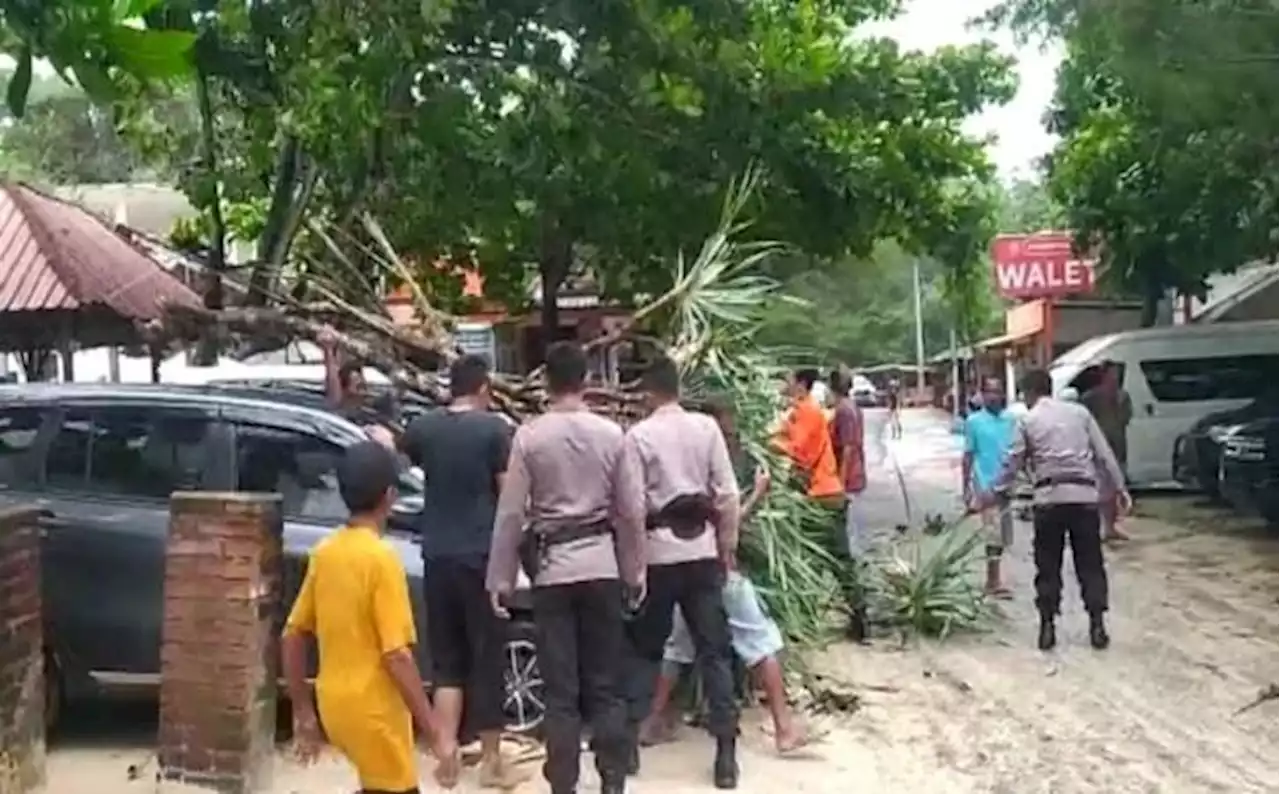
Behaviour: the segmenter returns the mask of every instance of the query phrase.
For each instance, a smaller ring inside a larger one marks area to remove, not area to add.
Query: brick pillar
[[[274,494],[176,492],[171,496],[170,527],[166,551],[159,729],[159,778],[204,785],[229,794],[244,794],[260,790],[268,784],[275,732],[282,530],[279,496]]]
[[[41,788],[45,781],[45,733],[42,610],[41,601],[39,511],[36,507],[17,507],[0,510],[0,794],[19,794]]]

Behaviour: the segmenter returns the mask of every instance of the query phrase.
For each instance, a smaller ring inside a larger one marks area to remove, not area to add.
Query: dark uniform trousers
[[[546,701],[545,731],[547,754],[543,772],[554,793],[576,791],[584,719],[589,722],[596,767],[602,779],[621,779],[625,774],[628,748],[626,737],[626,706],[621,689],[621,666],[626,659],[621,584],[618,580],[599,580],[537,587],[533,588],[533,610],[538,642],[539,663]]]
[[[736,737],[738,725],[738,707],[734,694],[733,657],[728,622],[723,602],[724,573],[718,560],[705,560],[650,566],[647,573],[647,597],[642,609],[628,625],[635,656],[627,677],[627,693],[630,739],[634,742],[639,723],[648,713],[663,657],[666,642],[673,628],[674,608],[680,606],[695,647],[697,663],[708,706],[708,731],[719,739]]]
[[[1081,598],[1089,615],[1100,615],[1108,609],[1108,583],[1105,570],[1100,532],[1100,514],[1097,504],[1048,504],[1034,506],[1034,546],[1036,605],[1041,615],[1051,617],[1059,614],[1062,594],[1062,566],[1065,545],[1069,539],[1075,569],[1081,591]]]

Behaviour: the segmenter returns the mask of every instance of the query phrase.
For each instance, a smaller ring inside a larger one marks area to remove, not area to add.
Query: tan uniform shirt
[[[1032,482],[1036,484],[1033,497],[1036,504],[1098,504],[1100,497],[1100,487],[1123,487],[1123,473],[1104,435],[1088,409],[1079,404],[1042,397],[1018,422],[1002,470],[993,484],[993,490],[1001,490],[1011,485],[1019,471],[1025,466],[1030,470]],[[1064,478],[1079,482],[1061,482]]]
[[[513,590],[519,565],[519,548],[524,532],[610,521],[614,534],[594,536],[548,547],[545,564],[534,579],[535,587],[619,578],[634,586],[644,579],[644,515],[628,510],[629,505],[618,499],[617,495],[634,489],[622,455],[623,432],[616,423],[576,406],[559,406],[521,426],[513,437],[511,455],[498,505],[487,575],[487,589],[505,595]]]
[[[720,549],[736,550],[739,526],[740,494],[726,442],[717,423],[709,415],[687,411],[677,404],[669,404],[659,408],[628,431],[623,446],[627,469],[639,472],[641,476],[631,481],[633,489],[623,497],[645,515],[657,512],[679,495],[704,494],[712,498],[717,514],[713,530],[691,540],[682,540],[666,527],[648,531],[646,553],[650,566],[716,558]]]

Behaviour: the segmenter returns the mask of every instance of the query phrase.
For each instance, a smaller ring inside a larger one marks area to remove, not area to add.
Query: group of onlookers
[[[555,794],[577,791],[581,736],[589,733],[603,794],[619,794],[640,765],[640,746],[660,740],[677,665],[697,664],[708,708],[707,727],[716,739],[711,781],[722,790],[738,786],[738,714],[732,658],[735,652],[762,692],[773,716],[777,750],[785,754],[807,743],[810,734],[790,710],[778,654],[784,640],[736,559],[740,535],[771,487],[768,461],[752,459],[729,404],[713,401],[693,411],[682,403],[680,370],[672,360],[658,357],[642,376],[648,416],[626,430],[589,409],[584,399],[587,359],[581,345],[565,342],[549,347],[544,370],[549,410],[516,428],[491,410],[490,377],[485,360],[464,355],[450,367],[451,404],[415,418],[401,434],[370,426],[370,441],[347,450],[337,477],[352,519],[314,550],[286,631],[284,659],[300,746],[309,757],[319,745],[320,732],[354,763],[365,794],[416,792],[413,739],[414,724],[439,760],[436,778],[447,787],[458,781],[458,736],[474,732],[481,739],[480,784],[507,790],[524,778],[501,754],[502,649],[507,603],[521,568],[530,580],[546,706],[544,775]],[[836,373],[833,422],[810,395],[817,373],[801,369],[789,381],[790,405],[776,442],[792,463],[787,476],[841,520],[831,542],[842,569],[857,550],[863,528],[855,504],[865,483],[862,414],[847,396],[849,379]],[[394,497],[398,454],[422,470],[426,484],[420,521],[433,692],[428,704],[408,647],[416,643],[402,569],[377,536]],[[335,406],[362,418],[364,396],[356,367],[339,366],[329,337],[324,344]],[[314,706],[303,679],[305,636],[315,635],[321,653]],[[865,636],[865,609],[851,593],[847,601],[854,635]]]

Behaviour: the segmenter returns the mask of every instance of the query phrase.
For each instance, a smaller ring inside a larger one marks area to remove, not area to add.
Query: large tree
[[[412,167],[396,170],[411,182],[417,215],[403,215],[403,222],[423,234],[418,249],[456,250],[472,247],[489,282],[507,283],[530,262],[543,283],[544,326],[556,325],[554,294],[576,263],[588,263],[608,289],[623,296],[659,287],[671,278],[670,255],[697,243],[713,220],[722,186],[754,163],[764,172],[763,198],[753,210],[755,233],[824,257],[867,252],[878,239],[895,237],[923,251],[961,234],[958,226],[973,220],[971,193],[955,186],[988,176],[981,144],[960,132],[961,121],[986,104],[1006,98],[1011,87],[1007,61],[986,47],[946,50],[935,55],[901,52],[892,41],[853,37],[853,26],[885,11],[884,4],[865,2],[784,4],[721,2],[690,4],[634,2],[608,5],[483,4],[475,19],[454,12],[442,35],[458,47],[457,69],[442,67],[437,80],[465,94],[463,123],[442,134],[438,110],[426,108],[423,141],[437,145],[431,156],[418,160],[432,169],[416,179]],[[954,246],[955,261],[970,265],[974,248]]]
[[[1041,33],[1062,37],[1066,51],[1048,124],[1062,138],[1047,160],[1048,187],[1083,244],[1099,248],[1107,282],[1144,296],[1147,322],[1154,321],[1156,304],[1168,289],[1202,295],[1208,275],[1275,256],[1277,200],[1277,30],[1280,20],[1274,0],[1192,2],[1181,0],[1016,0],[1001,9],[1004,18],[1026,34]]]
[[[988,47],[952,49],[929,55],[901,51],[890,41],[853,36],[855,25],[892,11],[896,4],[874,0],[790,3],[709,1],[690,4],[647,0],[600,4],[460,0],[445,7],[408,0],[382,2],[141,0],[127,4],[153,28],[194,37],[192,89],[203,120],[200,134],[156,128],[152,148],[198,153],[181,182],[195,205],[207,211],[212,258],[218,262],[231,206],[261,240],[253,284],[270,293],[304,213],[327,220],[360,243],[359,214],[369,210],[381,218],[395,245],[429,263],[439,258],[479,262],[489,288],[515,298],[531,268],[542,277],[547,318],[554,325],[555,292],[574,265],[584,263],[617,295],[650,290],[672,279],[671,254],[696,243],[711,226],[724,184],[755,163],[767,184],[755,211],[759,235],[788,241],[807,252],[828,256],[868,252],[877,239],[898,238],[913,251],[933,254],[957,272],[973,265],[984,246],[989,205],[976,187],[990,174],[981,143],[960,131],[964,118],[1011,92],[1010,64]],[[138,83],[120,54],[104,49],[99,58],[127,87]],[[426,267],[430,278],[451,277]]]

